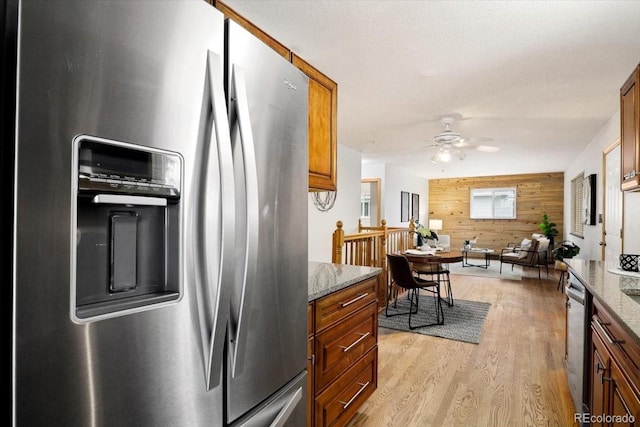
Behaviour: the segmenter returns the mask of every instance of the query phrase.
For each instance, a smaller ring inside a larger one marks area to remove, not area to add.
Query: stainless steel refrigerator
[[[3,9],[2,199],[14,207],[2,211],[3,249],[12,254],[11,263],[3,262],[3,308],[3,320],[10,320],[11,358],[12,424],[22,426],[135,426],[304,425],[306,421],[308,80],[297,68],[203,1],[4,1]]]

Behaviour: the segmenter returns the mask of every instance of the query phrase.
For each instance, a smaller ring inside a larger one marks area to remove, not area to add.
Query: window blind
[[[583,213],[583,202],[584,190],[583,186],[584,178],[584,173],[581,173],[571,181],[571,233],[582,237],[584,232]]]

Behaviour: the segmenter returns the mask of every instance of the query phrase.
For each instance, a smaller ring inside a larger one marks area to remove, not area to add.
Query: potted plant
[[[572,258],[577,255],[580,251],[580,247],[571,241],[567,240],[563,240],[558,246],[554,248],[552,252],[555,260],[558,261],[563,261],[564,259],[568,259]]]
[[[550,243],[550,247],[553,247],[554,237],[558,235],[557,224],[549,221],[549,217],[547,213],[544,212],[542,222],[538,226],[542,233],[548,238]]]
[[[415,232],[417,235],[417,247],[421,247],[425,244],[427,239],[437,240],[438,238],[437,234],[433,231],[426,228],[417,221],[419,220],[415,220]]]

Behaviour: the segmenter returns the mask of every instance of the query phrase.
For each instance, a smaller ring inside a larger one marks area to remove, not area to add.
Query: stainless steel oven
[[[589,294],[579,280],[571,272],[569,282],[566,287],[567,303],[567,369],[568,381],[575,407],[576,412],[588,412],[584,402],[586,397],[585,390],[585,346],[588,327],[588,318],[587,318]]]

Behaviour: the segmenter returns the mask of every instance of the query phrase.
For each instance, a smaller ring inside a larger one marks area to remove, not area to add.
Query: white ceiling
[[[429,178],[563,171],[619,108],[619,89],[640,59],[640,1],[504,1],[226,0],[226,4],[312,64],[338,83],[338,142],[362,152],[363,162],[383,162],[402,166],[414,174]],[[467,138],[491,138],[480,143],[499,147],[497,154],[470,150],[466,158],[443,166],[430,163],[436,149],[428,148],[434,135],[444,129],[438,119],[449,114],[457,117],[452,129]]]

